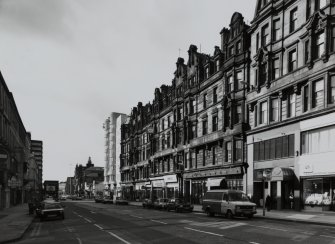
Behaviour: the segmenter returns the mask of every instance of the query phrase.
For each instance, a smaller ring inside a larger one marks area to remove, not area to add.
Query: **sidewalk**
[[[28,215],[28,206],[27,204],[23,204],[17,206],[6,209],[0,210],[0,228],[1,232],[0,237],[0,243],[4,243],[13,242],[19,240],[23,235],[30,225],[34,217],[34,215]]]
[[[254,215],[254,218],[259,218],[284,221],[288,221],[295,222],[312,224],[327,225],[331,225],[335,226],[335,212],[330,211],[324,212],[309,212],[302,210],[303,211],[281,210],[276,210],[266,211],[263,217],[263,211],[262,207],[257,209],[257,214]],[[194,205],[194,212],[199,212],[203,213],[201,205]],[[129,205],[138,206],[142,206],[142,202],[129,202]]]

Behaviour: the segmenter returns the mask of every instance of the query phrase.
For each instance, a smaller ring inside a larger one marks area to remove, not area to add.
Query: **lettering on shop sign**
[[[230,175],[241,174],[242,172],[242,168],[240,167],[237,167],[233,168],[221,169],[205,171],[192,173],[184,173],[184,178],[193,178],[208,177],[224,175]]]

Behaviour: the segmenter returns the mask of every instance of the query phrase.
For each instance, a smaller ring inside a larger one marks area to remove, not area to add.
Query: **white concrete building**
[[[112,112],[109,118],[108,117],[103,125],[105,132],[105,158],[104,177],[105,191],[105,195],[110,195],[112,191],[115,198],[121,190],[120,183],[121,180],[120,175],[120,157],[121,149],[120,145],[121,141],[121,125],[127,120],[127,115],[119,113]]]

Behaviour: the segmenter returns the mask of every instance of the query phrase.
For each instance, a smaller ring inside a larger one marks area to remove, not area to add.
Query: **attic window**
[[[206,78],[209,78],[209,67],[206,67],[205,71],[206,73]]]
[[[218,58],[216,61],[216,71],[219,71],[220,69],[220,61]]]

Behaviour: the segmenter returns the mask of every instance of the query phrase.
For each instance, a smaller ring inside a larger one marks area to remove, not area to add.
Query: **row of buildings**
[[[33,200],[33,198],[38,199],[42,197],[43,150],[43,142],[38,140],[32,140],[30,132],[27,132],[21,118],[14,99],[13,95],[8,88],[1,73],[0,74],[0,209],[7,208]]]
[[[131,109],[131,114],[121,122],[120,168],[121,180],[120,186],[123,196],[129,199],[142,199],[148,197],[175,197],[182,196],[194,203],[201,203],[204,194],[207,190],[226,187],[245,191],[258,204],[262,204],[263,192],[272,196],[274,209],[282,209],[289,208],[289,195],[294,194],[294,209],[335,210],[335,105],[335,0],[257,0],[253,21],[248,26],[240,13],[233,13],[229,27],[221,30],[221,47],[215,46],[212,56],[199,52],[195,45],[189,46],[187,62],[182,57],[178,57],[172,83],[155,89],[153,102],[147,104],[139,103]],[[105,183],[118,185],[109,176],[105,169]],[[106,166],[108,161],[109,152],[106,145]],[[109,168],[108,172],[116,169]]]

